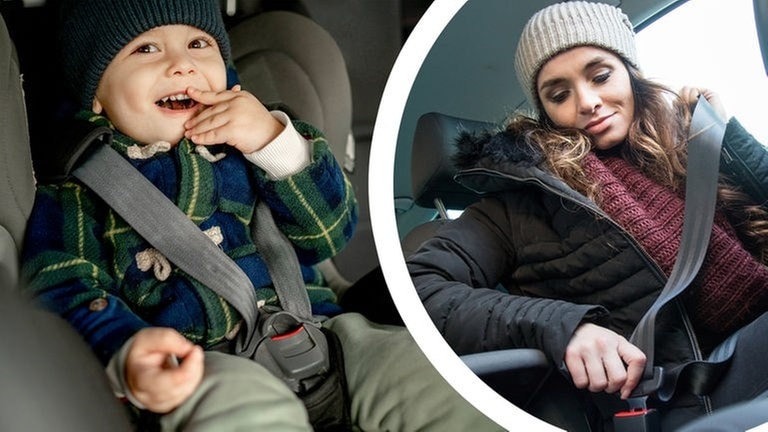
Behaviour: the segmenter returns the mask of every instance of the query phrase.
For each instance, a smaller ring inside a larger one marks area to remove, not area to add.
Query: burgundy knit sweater
[[[743,248],[733,228],[724,215],[717,212],[707,254],[702,267],[692,287],[686,292],[687,304],[699,329],[719,335],[729,334],[759,316],[766,308],[768,301],[768,268],[758,262]],[[598,181],[601,186],[602,200],[602,209],[632,235],[668,276],[672,271],[681,239],[684,204],[683,198],[669,189],[650,179],[636,168],[620,158],[613,156],[601,158],[591,153],[585,160],[585,170],[590,178]]]

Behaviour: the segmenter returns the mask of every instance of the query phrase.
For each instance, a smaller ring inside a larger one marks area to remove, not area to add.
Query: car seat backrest
[[[456,151],[455,140],[462,131],[470,131],[488,130],[498,126],[489,122],[461,118],[441,113],[431,112],[422,115],[419,119],[415,130],[411,161],[412,187],[412,192],[415,203],[420,206],[430,208],[435,206],[434,200],[438,199],[449,209],[462,209],[477,200],[477,195],[454,181],[453,177],[458,171],[452,159]]]
[[[347,170],[351,171],[354,160],[354,148],[351,131],[352,116],[351,87],[345,62],[337,43],[322,27],[306,16],[291,11],[268,11],[242,20],[229,30],[233,60],[243,88],[253,93],[266,105],[277,104],[285,106],[293,115],[318,127],[325,134],[334,154]]]
[[[241,20],[229,30],[233,61],[243,88],[251,92],[265,105],[276,105],[288,111],[293,116],[312,124],[323,132],[335,157],[347,172],[353,172],[355,160],[355,143],[352,132],[352,104],[351,85],[345,61],[338,45],[328,32],[313,20],[297,12],[284,10],[274,10],[256,14]],[[335,257],[319,264],[319,268],[332,288],[339,294],[352,284],[336,265]]]
[[[0,252],[0,271],[5,272],[12,282],[17,281],[18,269],[18,255],[21,249],[27,220],[33,204],[35,187],[31,158],[25,106],[22,87],[22,79],[17,55],[4,19],[0,19],[0,178]]]
[[[446,209],[461,210],[478,199],[478,195],[453,180],[457,170],[452,159],[456,151],[455,140],[462,131],[490,130],[498,126],[493,123],[462,118],[435,112],[423,114],[418,120],[414,134],[411,159],[412,197],[416,204],[425,208],[437,210],[438,218],[417,226],[404,236],[401,244],[406,257],[417,249],[421,243],[433,235],[437,228],[448,220]]]

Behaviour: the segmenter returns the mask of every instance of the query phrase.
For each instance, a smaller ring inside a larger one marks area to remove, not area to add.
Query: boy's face
[[[211,91],[221,91],[226,89],[226,67],[215,39],[202,30],[187,25],[166,25],[144,32],[129,43],[118,53],[106,69],[98,85],[92,109],[97,113],[104,113],[112,122],[118,130],[142,143],[150,143],[162,140],[175,145],[184,135],[184,124],[204,107],[186,96],[188,87]]]

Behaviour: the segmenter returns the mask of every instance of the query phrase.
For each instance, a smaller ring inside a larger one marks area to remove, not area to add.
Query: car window
[[[768,123],[764,118],[765,108],[759,107],[768,97],[768,79],[762,63],[754,21],[754,12],[751,0],[734,0],[726,2],[719,0],[690,0],[637,32],[637,41],[639,61],[645,76],[668,85],[676,90],[685,85],[693,85],[708,88],[720,94],[729,115],[734,116],[762,143],[768,145]]]

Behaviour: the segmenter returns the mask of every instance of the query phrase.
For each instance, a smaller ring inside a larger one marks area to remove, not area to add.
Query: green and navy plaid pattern
[[[67,319],[89,342],[103,362],[107,362],[120,346],[139,329],[150,326],[174,327],[191,340],[206,347],[220,342],[235,328],[240,319],[237,311],[216,294],[172,265],[166,279],[159,280],[152,268],[141,270],[136,255],[153,249],[125,221],[82,184],[74,180],[63,183],[39,186],[29,223],[23,256],[23,271],[30,290],[44,305]],[[213,163],[197,153],[193,143],[183,140],[168,152],[161,152],[147,159],[129,159],[133,165],[205,231],[221,232],[219,246],[239,264],[257,287],[257,299],[272,304],[277,300],[266,266],[253,244],[250,224],[256,203],[263,199],[271,209],[277,225],[292,243],[299,258],[314,314],[333,315],[340,312],[333,292],[325,286],[320,274],[313,265],[338,253],[353,234],[357,218],[357,206],[352,187],[330,151],[326,141],[318,131],[305,123],[294,122],[295,129],[312,143],[312,163],[302,171],[282,180],[269,179],[265,172],[245,159],[238,151],[228,145],[208,146],[212,154],[226,153],[226,157]],[[117,132],[111,145],[123,154],[136,142]],[[107,119],[88,113],[91,121],[108,124]]]

